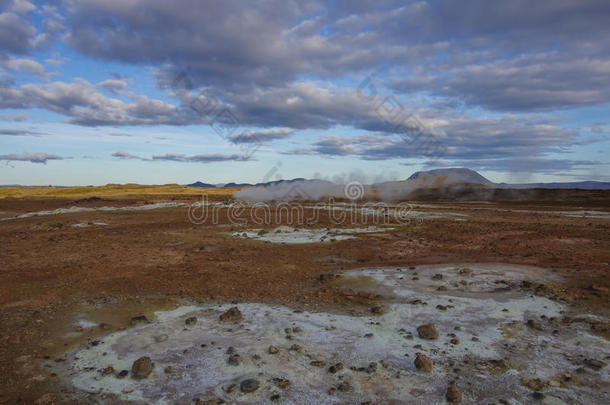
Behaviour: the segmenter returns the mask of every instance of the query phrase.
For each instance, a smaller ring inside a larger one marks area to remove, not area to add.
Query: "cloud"
[[[19,113],[17,114],[0,114],[0,121],[5,121],[22,122],[26,120],[28,115],[29,114],[23,113]]]
[[[287,128],[274,128],[270,129],[255,131],[250,131],[228,137],[230,141],[236,144],[245,143],[266,143],[274,141],[272,140],[285,139],[289,137],[294,133],[294,130]]]
[[[195,155],[189,156],[181,154],[168,153],[164,155],[157,155],[152,157],[152,160],[156,160],[182,162],[187,162],[210,163],[216,162],[235,161],[248,161],[252,159],[247,156],[232,154],[233,155],[219,154]]]
[[[378,133],[369,135],[347,136],[326,135],[321,137],[309,147],[289,151],[288,154],[303,154],[329,156],[354,156],[367,160],[378,160],[428,157],[438,159],[505,159],[525,156],[540,156],[545,153],[560,152],[562,146],[568,144],[578,136],[578,132],[561,128],[551,121],[538,121],[517,116],[511,116],[500,118],[475,118],[463,116],[455,116],[450,119],[431,118],[432,112],[427,112],[428,119],[439,133],[422,133],[412,137],[389,133]]]
[[[145,96],[132,95],[132,102],[125,102],[117,98],[108,97],[97,90],[96,86],[83,79],[75,78],[72,83],[60,82],[53,82],[41,84],[28,83],[16,88],[12,83],[0,83],[0,108],[42,108],[69,117],[68,122],[84,126],[121,125],[183,125],[187,123],[176,106],[159,100],[151,99]]]
[[[129,153],[124,151],[118,151],[114,153],[110,156],[125,160],[131,159],[142,160],[149,160]]]
[[[48,74],[44,67],[41,64],[34,60],[26,58],[17,58],[9,57],[1,58],[0,56],[0,66],[1,66],[8,71],[15,72],[25,72],[36,75],[46,80],[49,78]]]
[[[37,136],[44,135],[43,133],[26,130],[10,129],[0,129],[0,136],[4,135],[11,136]]]
[[[35,163],[39,163],[46,164],[50,160],[62,160],[66,158],[55,155],[48,154],[44,153],[24,153],[22,154],[16,154],[0,155],[0,160],[5,161],[25,161]]]
[[[47,47],[54,42],[59,35],[66,28],[63,23],[64,17],[55,6],[47,4],[38,7],[29,1],[19,0],[4,0],[2,3],[2,10],[0,13],[0,49],[11,53],[20,54],[27,54],[34,50]],[[39,21],[38,29],[33,19],[36,13]]]

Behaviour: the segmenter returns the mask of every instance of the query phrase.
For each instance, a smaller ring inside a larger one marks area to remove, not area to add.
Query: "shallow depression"
[[[359,403],[369,400],[384,403],[445,403],[445,394],[450,380],[456,380],[464,396],[464,403],[504,400],[514,404],[535,401],[527,381],[541,378],[546,403],[603,403],[608,394],[608,373],[606,367],[590,368],[591,359],[602,360],[609,348],[606,340],[590,334],[583,324],[560,323],[565,306],[518,287],[525,280],[551,280],[556,276],[541,269],[512,266],[470,265],[466,266],[429,266],[417,268],[363,269],[347,272],[338,281],[351,285],[349,278],[370,277],[376,282],[366,284],[366,290],[385,296],[379,315],[358,316],[302,312],[283,307],[254,303],[238,304],[244,319],[236,323],[221,322],[218,317],[232,305],[184,306],[171,311],[157,312],[154,321],[112,334],[68,353],[67,362],[51,363],[63,380],[82,390],[115,395],[117,399],[161,403],[190,403],[195,399],[205,400],[221,398],[229,403],[269,403],[270,399],[292,404]],[[135,380],[130,373],[133,362],[144,355],[150,357],[155,366],[147,378]],[[414,364],[416,353],[423,353],[434,361],[433,372],[417,371]],[[430,340],[419,337],[417,327],[432,322],[439,334],[437,339]],[[250,381],[241,390],[240,383],[253,378],[258,385]],[[121,370],[127,370],[127,376],[119,379]],[[270,353],[270,346],[277,347],[278,353]],[[339,362],[343,366],[328,370]]]

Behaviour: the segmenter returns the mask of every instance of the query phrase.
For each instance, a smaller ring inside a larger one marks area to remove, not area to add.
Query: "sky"
[[[527,0],[334,1],[66,0],[44,1],[0,0],[0,184],[47,185],[98,185],[110,183],[164,184],[258,182],[299,177],[368,182],[403,179],[416,171],[446,167],[468,167],[497,182],[577,181],[587,180],[610,181],[610,0]]]

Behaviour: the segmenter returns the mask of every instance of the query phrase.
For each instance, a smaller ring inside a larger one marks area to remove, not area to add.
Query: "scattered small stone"
[[[417,328],[418,333],[421,338],[430,340],[434,340],[438,338],[438,333],[436,329],[434,324],[430,323],[431,324],[426,324],[422,325]]]
[[[435,290],[440,291],[447,291],[447,287],[445,286],[440,286]]]
[[[121,371],[117,374],[117,378],[125,378],[129,373],[129,371],[127,370],[123,370]]]
[[[271,354],[277,354],[279,351],[280,350],[276,347],[272,345],[270,346],[269,347],[268,352]]]
[[[337,363],[329,367],[328,371],[333,374],[338,372],[339,371],[343,369],[343,364],[341,363]]]
[[[239,322],[243,320],[243,317],[241,313],[237,307],[232,307],[224,313],[220,315],[219,319],[223,322]]]
[[[114,368],[112,366],[108,366],[103,370],[102,374],[105,375],[113,374],[114,372]]]
[[[451,382],[449,386],[446,394],[446,398],[449,403],[451,403],[456,404],[461,402],[462,400],[462,393],[455,382]]]
[[[460,340],[457,338],[452,338],[450,341],[451,344],[456,345],[460,343]]]
[[[167,374],[171,374],[173,371],[173,367],[171,366],[166,366],[164,369],[164,373]]]
[[[479,338],[475,336],[474,335],[471,339],[471,341],[476,342],[480,341],[479,340]]]
[[[594,369],[599,370],[605,367],[606,365],[606,363],[600,360],[594,359],[587,359],[586,361],[585,359],[585,364],[590,367]]]
[[[436,306],[436,309],[443,311],[446,311],[447,310],[447,306],[444,306],[440,304]]]
[[[310,364],[311,365],[315,367],[324,367],[326,364],[326,362],[317,360],[313,361],[311,361]]]
[[[523,385],[528,388],[534,391],[541,391],[545,390],[548,386],[547,382],[542,380],[539,378],[534,378],[536,379],[531,379],[523,381]]]
[[[145,356],[138,359],[133,363],[131,371],[133,378],[138,379],[143,379],[147,377],[151,372],[153,366],[150,357]]]
[[[537,320],[532,319],[528,319],[526,323],[526,325],[530,328],[538,330],[540,330],[542,329],[540,325]]]
[[[302,351],[302,347],[301,346],[297,344],[293,344],[289,349],[291,351],[295,351],[300,353]]]
[[[279,401],[280,400],[280,396],[279,394],[275,394],[270,397],[270,401],[275,402]]]
[[[197,317],[193,316],[191,317],[190,317],[185,320],[185,324],[188,326],[190,326],[196,324],[197,320]]]
[[[146,316],[144,315],[138,315],[140,316],[135,316],[131,318],[131,324],[134,325],[140,323],[148,323],[148,320]]]
[[[426,356],[420,353],[416,353],[416,358],[414,361],[414,363],[417,369],[426,372],[432,372],[433,370],[433,360]]]
[[[422,304],[422,300],[421,299],[418,299],[411,301],[412,306],[413,305],[417,305]]]
[[[375,306],[370,309],[371,313],[376,314],[383,314],[384,312],[382,307],[380,306]]]
[[[340,384],[339,384],[337,388],[340,392],[350,392],[352,391],[352,387],[348,382],[344,382]]]
[[[240,390],[245,393],[250,393],[256,391],[260,386],[260,385],[259,381],[253,378],[249,379],[247,379],[242,381],[240,384]]]
[[[290,380],[282,378],[274,378],[273,380],[275,384],[279,387],[283,389],[287,388],[291,383]]]
[[[533,393],[532,396],[535,400],[540,400],[544,399],[544,394],[541,392],[537,392],[537,391]]]
[[[367,333],[363,336],[366,338],[371,338],[375,335],[372,333]]]
[[[443,275],[441,274],[436,274],[431,278],[434,280],[441,280],[443,279]]]
[[[239,354],[234,354],[230,356],[227,362],[229,363],[227,364],[234,366],[238,366],[240,362],[240,358]]]
[[[225,392],[230,393],[234,392],[238,387],[237,384],[233,383],[234,384],[231,384],[225,388]]]

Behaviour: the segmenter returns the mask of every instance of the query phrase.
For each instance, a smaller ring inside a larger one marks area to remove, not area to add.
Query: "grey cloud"
[[[438,119],[430,121],[440,130],[440,134],[422,133],[415,137],[402,137],[395,134],[381,133],[347,137],[325,136],[317,140],[310,148],[293,150],[289,154],[315,154],[327,156],[356,156],[366,160],[380,160],[402,158],[418,158],[424,156],[455,160],[464,159],[505,159],[526,156],[540,156],[546,152],[561,152],[561,146],[568,144],[578,136],[577,132],[564,129],[550,122],[528,120],[521,117],[513,116],[501,118],[480,118],[454,117],[450,120]]]
[[[195,155],[189,156],[182,154],[166,153],[168,154],[153,156],[151,160],[160,160],[182,162],[187,162],[210,163],[216,162],[235,161],[245,161],[252,160],[247,156],[238,155],[234,154],[230,155],[222,154],[217,154]]]
[[[7,161],[25,161],[35,163],[39,163],[46,164],[50,160],[62,160],[66,158],[55,155],[43,153],[24,153],[22,154],[16,154],[0,155],[0,160]]]
[[[1,135],[14,136],[37,136],[44,135],[43,133],[32,131],[27,130],[9,129],[0,129],[0,137]]]
[[[5,121],[22,122],[26,120],[28,115],[29,114],[23,113],[19,113],[17,114],[0,114],[0,121]]]
[[[133,159],[138,160],[148,160],[146,159],[136,155],[134,155],[124,151],[118,151],[113,153],[111,156],[114,157],[124,160],[129,160]]]
[[[245,143],[265,143],[280,139],[285,139],[289,137],[293,134],[294,130],[287,128],[275,128],[271,129],[268,129],[256,131],[249,131],[234,135],[227,138],[232,142],[236,144]]]

